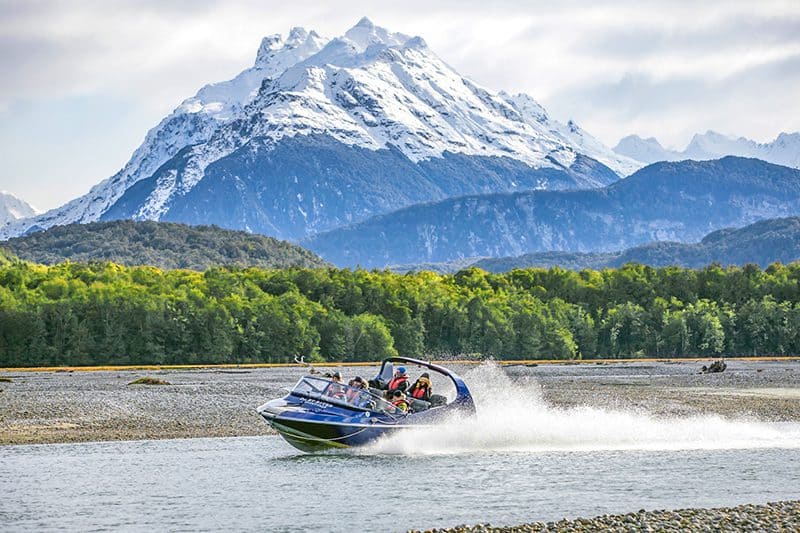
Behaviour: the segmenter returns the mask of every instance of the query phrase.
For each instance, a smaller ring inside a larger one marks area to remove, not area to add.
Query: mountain
[[[201,270],[220,265],[254,266],[268,268],[305,267],[307,268],[330,266],[313,253],[296,245],[271,238],[239,231],[224,230],[213,226],[189,226],[181,224],[156,222],[115,221],[98,223],[76,224],[55,227],[3,242],[2,247],[24,260],[46,264],[54,264],[68,260],[73,262],[110,261],[126,265],[151,265],[166,269],[181,268]]]
[[[317,235],[304,241],[304,245],[337,265],[358,265],[370,267],[427,262],[445,262],[468,257],[502,257],[542,251],[603,252],[620,250],[653,241],[697,241],[709,232],[731,226],[743,226],[759,220],[800,214],[800,171],[753,159],[728,157],[715,161],[662,162],[651,165],[620,181],[601,189],[573,191],[535,191],[462,197],[409,207],[350,226]]]
[[[647,164],[660,161],[701,160],[717,159],[729,155],[756,158],[776,164],[800,169],[800,133],[780,133],[776,139],[768,143],[760,143],[741,137],[737,138],[720,134],[709,130],[704,134],[695,134],[684,151],[667,150],[654,138],[643,139],[636,135],[631,135],[620,140],[614,150],[619,154]]]
[[[294,27],[285,40],[278,34],[263,38],[254,65],[230,80],[205,86],[194,96],[185,100],[169,115],[147,133],[143,143],[134,152],[130,160],[118,173],[95,186],[85,195],[23,223],[0,230],[0,238],[6,238],[28,232],[76,222],[84,223],[98,220],[103,213],[120,198],[131,185],[153,173],[182,149],[208,140],[219,127],[240,115],[242,109],[256,94],[263,80],[275,77],[288,67],[320,50],[324,42],[316,33]]]
[[[38,212],[26,202],[7,192],[0,191],[0,227],[24,218],[34,216]]]
[[[152,129],[123,170],[71,203],[0,232],[0,239],[68,222],[125,219],[212,223],[287,238],[297,238],[404,206],[468,194],[543,189],[587,188],[606,185],[634,171],[641,164],[613,152],[572,122],[563,124],[553,119],[530,96],[495,92],[461,76],[431,51],[421,38],[390,32],[364,18],[342,36],[329,40],[300,28],[293,29],[286,40],[274,35],[262,41],[254,66],[232,80],[205,87]]]
[[[800,260],[800,216],[760,221],[740,229],[728,228],[710,233],[697,243],[657,242],[631,248],[621,252],[591,253],[543,252],[514,257],[480,259],[470,265],[494,272],[504,272],[516,268],[560,266],[571,270],[613,268],[629,263],[638,263],[658,267],[675,265],[691,268],[701,268],[712,263],[742,265],[753,262],[764,268],[775,262],[788,263]]]

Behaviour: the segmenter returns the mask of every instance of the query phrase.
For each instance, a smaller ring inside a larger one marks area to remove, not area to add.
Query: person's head
[[[406,368],[402,366],[401,366],[396,369],[396,375],[401,376],[406,375]]]
[[[425,383],[430,384],[430,377],[428,373],[426,372],[427,373],[422,373],[420,376],[419,381]]]
[[[340,383],[342,379],[341,373],[337,371],[337,372],[334,373],[331,378],[332,380],[338,383]]]
[[[398,389],[399,390],[394,390],[392,394],[392,400],[394,401],[398,400],[405,399],[405,395],[402,391]]]
[[[352,380],[353,382],[352,386],[359,388],[365,389],[367,388],[367,384],[365,380],[361,377],[357,376]]]

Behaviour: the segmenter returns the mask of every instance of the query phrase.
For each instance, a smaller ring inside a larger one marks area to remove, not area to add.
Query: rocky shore
[[[266,400],[282,395],[305,371],[299,367],[284,368],[224,368],[157,370],[48,371],[44,372],[0,371],[0,444],[18,444],[197,437],[268,435],[271,431],[254,409]],[[724,373],[700,374],[704,361],[512,365],[503,367],[503,372],[512,380],[536,385],[545,403],[566,408],[583,405],[651,413],[657,416],[683,416],[712,413],[724,416],[774,421],[800,421],[800,360],[752,361],[730,360]],[[376,367],[341,368],[347,376],[358,374],[369,377],[375,373]],[[469,380],[475,367],[462,366],[455,368]],[[145,377],[143,384],[130,384]],[[167,384],[147,384],[155,380]]]
[[[642,511],[633,513],[614,515],[604,515],[588,519],[582,518],[552,522],[536,522],[522,525],[501,527],[484,524],[427,530],[426,533],[479,533],[586,532],[626,532],[653,531],[698,532],[704,531],[725,532],[757,531],[772,532],[789,532],[800,531],[800,501],[783,501],[769,503],[762,505],[743,505],[727,508]],[[421,533],[411,529],[410,533]]]

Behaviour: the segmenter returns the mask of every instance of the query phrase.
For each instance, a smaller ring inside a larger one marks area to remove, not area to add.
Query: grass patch
[[[12,383],[13,381],[12,379],[8,377],[4,377],[0,376],[0,382],[7,383]]]
[[[172,385],[167,381],[150,377],[142,377],[131,382],[127,385]]]

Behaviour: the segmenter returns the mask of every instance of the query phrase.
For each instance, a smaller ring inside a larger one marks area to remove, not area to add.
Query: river
[[[489,522],[498,525],[651,509],[722,506],[800,498],[800,424],[718,416],[660,417],[642,410],[592,407],[555,408],[542,400],[536,381],[511,382],[498,367],[488,366],[469,375],[478,410],[477,417],[427,429],[397,434],[364,449],[306,456],[275,436],[6,446],[0,447],[0,522],[6,531],[104,530],[399,531]]]

